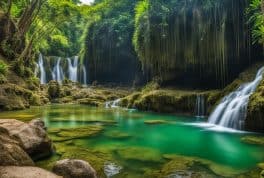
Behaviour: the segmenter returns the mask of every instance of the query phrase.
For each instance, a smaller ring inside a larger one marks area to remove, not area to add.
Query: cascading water
[[[60,82],[58,83],[62,83],[62,82],[67,75],[68,79],[74,82],[78,82],[87,85],[87,74],[86,67],[82,64],[79,63],[79,61],[78,56],[74,56],[74,58],[70,58],[52,57],[47,57],[47,61],[40,53],[38,60],[36,64],[35,75],[39,77],[41,84],[45,84],[51,80],[54,80]]]
[[[52,79],[58,81],[60,83],[64,78],[64,76],[63,71],[61,66],[60,65],[61,60],[60,56],[57,60],[56,64],[53,69],[52,74]]]
[[[205,100],[203,95],[199,94],[198,93],[196,100],[196,104],[195,111],[196,117],[204,117],[205,115]]]
[[[122,167],[114,163],[108,162],[106,162],[104,166],[104,172],[107,178],[113,177],[114,175],[119,174],[122,169]]]
[[[256,88],[259,84],[263,77],[264,70],[264,66],[260,69],[259,69],[255,78],[252,82],[241,85],[237,90],[224,97],[222,101],[210,116],[209,119],[209,123],[219,125],[225,127],[242,130],[243,128],[246,115],[246,111],[250,95],[256,90]]]
[[[46,78],[46,74],[44,66],[43,57],[41,53],[39,55],[39,59],[37,65],[38,69],[39,67],[40,77],[40,83],[42,84],[46,84],[47,83]]]
[[[68,66],[69,76],[68,78],[72,81],[75,82],[79,81],[77,80],[78,68],[78,56],[75,56],[73,60],[73,64],[72,61],[70,58],[67,58],[68,62]]]
[[[119,107],[118,104],[119,103],[121,99],[117,99],[113,101],[107,101],[105,104],[105,108],[115,108]]]

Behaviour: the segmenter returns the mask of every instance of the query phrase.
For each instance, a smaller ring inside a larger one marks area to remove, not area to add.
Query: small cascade
[[[198,94],[196,99],[196,103],[195,110],[196,117],[203,118],[201,117],[205,117],[205,99],[203,95],[199,94]]]
[[[105,104],[105,108],[115,108],[120,107],[118,105],[121,99],[116,99],[118,100],[111,101],[107,101]]]
[[[60,84],[64,78],[63,70],[61,66],[60,67],[61,59],[60,57],[59,57],[56,62],[56,64],[53,69],[52,72],[52,80],[55,80],[59,82]]]
[[[122,167],[115,164],[115,163],[108,162],[104,164],[104,172],[107,178],[109,178],[117,174],[119,174],[122,169]]]
[[[40,83],[42,84],[46,84],[47,83],[46,78],[46,74],[44,66],[43,57],[41,53],[40,52],[38,61],[37,66],[39,69],[39,70],[35,70],[36,74],[38,71],[40,72]]]
[[[87,85],[87,73],[86,68],[87,67],[83,66],[83,84],[86,85]]]
[[[210,116],[209,119],[209,123],[219,125],[225,127],[242,130],[244,126],[244,122],[246,117],[246,112],[249,99],[250,95],[254,92],[261,81],[263,77],[264,70],[264,66],[260,69],[259,69],[255,78],[254,81],[241,85],[237,90],[224,97],[222,101],[221,102]]]
[[[68,78],[72,81],[75,82],[79,81],[77,79],[78,74],[77,76],[78,72],[78,56],[75,56],[73,60],[73,64],[72,61],[70,58],[67,58],[68,62],[68,68],[69,74]]]

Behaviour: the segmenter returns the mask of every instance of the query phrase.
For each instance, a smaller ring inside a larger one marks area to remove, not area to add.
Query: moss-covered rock
[[[78,102],[80,104],[91,106],[100,107],[98,106],[103,106],[104,105],[104,101],[96,99],[90,98],[82,98],[84,99],[79,99]]]
[[[168,160],[163,164],[161,169],[159,170],[153,171],[147,171],[145,174],[149,177],[155,177],[160,178],[172,175],[182,175],[182,173],[184,173],[191,176],[188,177],[212,177],[212,178],[225,176],[223,177],[234,177],[243,173],[243,171],[233,169],[229,167],[215,163],[211,161],[195,157],[191,157],[178,155],[172,155],[163,155],[164,159]]]
[[[162,120],[145,120],[144,122],[145,124],[154,125],[163,124],[168,123],[168,121]]]
[[[264,136],[246,136],[240,139],[242,140],[242,141],[246,143],[258,145],[263,145],[264,147]]]
[[[185,91],[169,89],[159,89],[157,90],[148,91],[137,92],[124,98],[120,100],[120,105],[123,106],[131,108],[136,108],[140,110],[149,111],[159,112],[174,113],[181,113],[194,114],[196,100],[197,94],[200,92],[192,91]]]
[[[48,84],[48,93],[50,98],[55,99],[53,98],[58,98],[60,95],[60,86],[58,82],[56,81],[50,81]]]
[[[29,101],[33,95],[34,94],[30,91],[24,88],[14,84],[9,84],[11,83],[7,84],[0,85],[0,110],[15,110],[28,108],[30,106],[30,102]]]
[[[86,149],[76,145],[70,141],[71,142],[67,141],[68,142],[59,142],[55,143],[56,151],[56,155],[53,157],[37,162],[37,165],[46,169],[51,170],[54,165],[56,161],[63,159],[80,159],[89,162],[97,172],[97,176],[102,178],[106,177],[103,169],[106,162],[113,160],[113,158],[110,152],[108,152],[100,150]]]
[[[251,131],[264,132],[264,80],[262,80],[255,93],[252,95],[250,97],[247,109],[247,114],[245,124],[245,129]]]

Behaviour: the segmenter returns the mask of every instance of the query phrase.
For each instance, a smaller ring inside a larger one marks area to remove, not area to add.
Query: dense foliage
[[[0,75],[5,75],[6,74],[8,70],[8,66],[7,65],[4,61],[0,60]]]
[[[249,22],[251,23],[253,27],[252,31],[253,41],[255,43],[257,42],[264,45],[264,1],[262,0],[252,0],[248,9]]]

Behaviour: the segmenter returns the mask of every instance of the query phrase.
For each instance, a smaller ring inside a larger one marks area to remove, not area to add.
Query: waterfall
[[[107,101],[105,104],[105,108],[115,108],[119,107],[118,104],[119,103],[121,99],[117,99],[113,101]]]
[[[46,78],[46,74],[44,66],[43,57],[41,53],[39,54],[39,58],[37,66],[39,68],[40,74],[40,83],[42,84],[46,84],[47,83]]]
[[[224,97],[220,104],[219,104],[209,118],[209,123],[215,124],[221,126],[240,130],[243,129],[244,125],[244,119],[245,121],[247,107],[250,95],[254,92],[262,79],[264,70],[264,66],[263,68],[259,69],[255,78],[254,81],[241,85],[237,90]]]
[[[53,68],[52,75],[52,80],[55,80],[59,82],[60,84],[61,82],[64,78],[64,76],[62,68],[60,65],[61,61],[61,58],[59,57],[56,62],[56,64]]]
[[[79,81],[77,80],[78,68],[78,56],[75,56],[73,60],[73,64],[72,61],[70,58],[67,58],[68,62],[68,66],[69,76],[68,78],[72,81],[75,82]]]
[[[86,68],[83,64],[83,84],[86,85],[87,85],[87,73]]]
[[[68,79],[74,82],[78,82],[87,85],[87,71],[85,65],[79,63],[78,55],[71,58],[65,58],[52,56],[44,58],[40,52],[38,60],[36,63],[35,75],[39,77],[41,84],[45,84],[51,80],[55,80],[61,84],[65,77],[67,75]]]
[[[205,100],[203,95],[199,94],[198,93],[196,100],[196,104],[195,111],[196,117],[204,117],[205,115]]]

